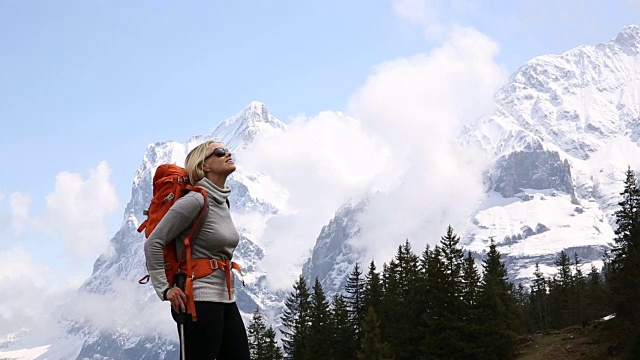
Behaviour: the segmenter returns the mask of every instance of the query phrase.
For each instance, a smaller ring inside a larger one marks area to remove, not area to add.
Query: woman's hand
[[[172,287],[167,293],[167,298],[170,302],[175,312],[186,312],[186,305],[187,299],[185,293],[181,289],[177,287]]]

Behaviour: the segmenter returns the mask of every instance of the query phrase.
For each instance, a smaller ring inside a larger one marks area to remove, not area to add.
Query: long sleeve
[[[159,298],[163,300],[163,292],[169,285],[166,279],[164,264],[164,258],[163,249],[171,240],[176,238],[194,222],[197,216],[204,205],[204,200],[201,194],[197,193],[189,193],[176,201],[158,224],[144,244],[144,249],[147,267],[149,271],[150,278],[155,291]]]

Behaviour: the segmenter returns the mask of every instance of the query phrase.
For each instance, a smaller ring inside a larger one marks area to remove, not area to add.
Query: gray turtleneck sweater
[[[184,241],[204,204],[203,194],[191,192],[177,200],[153,231],[145,242],[144,249],[150,277],[154,288],[159,297],[163,300],[163,292],[169,287],[164,270],[163,248],[172,239],[176,239],[178,255],[181,253]],[[228,208],[225,201],[231,192],[230,188],[221,189],[209,180],[205,178],[195,184],[206,189],[209,200],[209,208],[208,215],[198,235],[191,241],[192,247],[192,258],[231,260],[235,249],[239,242],[239,234],[233,222]],[[231,286],[232,294],[231,300],[228,295],[224,270],[219,269],[209,276],[194,281],[194,299],[198,301],[235,302],[234,274],[232,270]]]

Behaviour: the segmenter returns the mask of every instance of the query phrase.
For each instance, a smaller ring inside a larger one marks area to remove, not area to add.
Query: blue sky
[[[323,110],[344,110],[351,95],[365,82],[376,64],[429,51],[441,43],[443,34],[435,30],[455,24],[470,26],[492,38],[501,47],[497,58],[510,72],[535,55],[560,52],[579,45],[606,41],[640,17],[640,5],[632,1],[566,0],[559,5],[552,1],[396,0],[304,1],[236,1],[184,2],[88,0],[56,1],[0,0],[0,122],[3,131],[0,146],[5,172],[0,181],[0,244],[5,251],[19,245],[36,261],[71,269],[67,260],[61,257],[65,235],[27,226],[19,235],[11,228],[9,197],[18,191],[31,198],[28,215],[40,214],[60,172],[72,172],[84,178],[104,160],[111,172],[109,179],[120,202],[109,206],[106,231],[111,237],[120,225],[123,210],[130,195],[131,181],[148,143],[170,139],[184,140],[191,135],[210,132],[221,121],[237,112],[254,99],[266,103],[270,112],[285,122],[301,112],[312,116]],[[88,254],[77,275],[88,277],[93,261],[102,248]]]

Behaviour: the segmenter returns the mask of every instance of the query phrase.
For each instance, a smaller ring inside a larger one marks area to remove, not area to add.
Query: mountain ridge
[[[558,55],[542,55],[521,66],[495,95],[496,111],[465,127],[459,139],[460,144],[479,147],[493,163],[486,176],[487,188],[486,197],[469,216],[469,228],[463,234],[463,246],[481,258],[491,235],[495,237],[507,261],[511,280],[524,280],[532,274],[531,268],[536,261],[542,262],[542,271],[551,271],[550,264],[557,249],[574,249],[590,263],[598,265],[598,259],[613,239],[611,215],[616,206],[615,195],[621,182],[625,152],[610,161],[603,153],[610,149],[612,154],[626,144],[636,148],[640,137],[640,100],[639,79],[631,76],[640,66],[636,48],[640,27],[633,25],[625,28],[608,42],[578,47]],[[61,313],[60,329],[51,336],[51,347],[38,358],[53,360],[86,356],[104,359],[166,359],[177,355],[175,327],[166,316],[167,309],[149,288],[132,283],[146,273],[140,249],[144,239],[135,231],[150,198],[152,176],[158,164],[164,162],[182,163],[187,151],[197,144],[210,139],[225,142],[232,151],[241,153],[257,138],[271,131],[287,131],[288,126],[269,114],[264,103],[255,101],[218,125],[212,133],[193,136],[184,142],[169,140],[147,145],[140,167],[133,177],[131,198],[125,208],[122,225],[111,240],[113,252],[103,254],[95,261],[93,275],[79,288],[78,298],[57,311]],[[360,215],[368,209],[366,198],[351,200],[336,210],[334,218],[319,230],[314,251],[300,270],[309,281],[318,275],[328,296],[340,290],[355,261],[365,262],[353,242],[361,233]],[[242,240],[236,254],[249,270],[246,288],[238,287],[239,302],[245,317],[258,306],[267,311],[269,319],[281,309],[285,292],[271,292],[266,282],[267,274],[259,263],[266,253],[250,223],[238,224]],[[234,216],[255,215],[264,221],[280,211],[286,202],[283,195],[259,196],[273,188],[265,185],[269,175],[239,169],[229,180],[233,188],[232,209]],[[588,110],[575,104],[586,93],[601,95]],[[109,309],[113,319],[98,316],[88,303],[100,310]],[[375,259],[378,266],[389,259]],[[82,315],[72,317],[74,309]],[[117,306],[123,297],[127,301]]]
[[[177,334],[168,314],[167,303],[159,300],[150,286],[141,286],[136,282],[146,274],[143,249],[144,236],[136,231],[138,226],[144,219],[143,210],[147,208],[152,196],[152,178],[158,165],[165,163],[183,164],[187,152],[200,143],[208,140],[227,141],[225,145],[235,154],[242,153],[255,137],[266,131],[284,131],[287,125],[269,114],[264,103],[252,102],[232,117],[233,121],[222,121],[211,133],[192,136],[184,142],[169,140],[152,143],[146,147],[140,166],[135,172],[132,182],[131,198],[125,207],[121,227],[110,240],[111,248],[96,259],[92,275],[80,286],[76,298],[58,309],[60,329],[51,336],[51,347],[37,358],[58,359],[76,358],[127,359],[154,359],[171,358],[177,356]],[[284,293],[264,291],[266,276],[259,262],[264,256],[264,249],[251,239],[252,231],[241,224],[237,224],[241,239],[233,257],[247,273],[244,288],[239,281],[236,287],[239,306],[247,322],[248,316],[257,306],[268,310],[270,306],[278,306]],[[265,175],[252,173],[245,169],[238,169],[227,181],[234,190],[230,198],[233,215],[258,214],[265,218],[279,211],[280,204],[272,204],[266,199],[253,197],[252,188],[262,189],[260,182],[265,181]],[[112,302],[121,302],[123,296],[128,310],[112,312]],[[73,315],[75,307],[85,307],[85,301],[97,301],[78,315]],[[97,315],[101,310],[112,314],[112,318],[105,319]]]
[[[501,251],[506,257],[511,281],[525,281],[532,276],[534,262],[541,261],[543,272],[553,271],[553,259],[559,250],[576,251],[585,261],[585,266],[593,264],[599,267],[603,251],[612,246],[614,222],[612,215],[617,206],[616,195],[620,190],[627,160],[625,154],[638,150],[640,109],[640,58],[634,48],[639,39],[640,26],[630,24],[609,41],[594,45],[583,45],[561,53],[537,56],[519,67],[495,94],[495,112],[464,126],[457,141],[459,145],[479,149],[493,164],[484,176],[487,189],[486,197],[470,215],[470,226],[460,230],[463,246],[481,259],[491,237],[495,237]],[[305,274],[309,282],[318,275],[329,294],[340,289],[330,285],[343,283],[345,278],[334,278],[335,272],[322,270],[329,265],[321,262],[314,266],[307,266]],[[325,234],[318,241],[335,244],[335,251],[328,258],[337,258],[349,253],[348,244],[353,244],[357,237]],[[351,256],[348,260],[351,264],[368,260]],[[335,223],[346,219],[336,212]],[[572,234],[566,229],[574,229],[579,234]],[[606,153],[619,155],[609,159]],[[547,220],[534,221],[537,216]],[[573,241],[556,241],[567,238]]]

